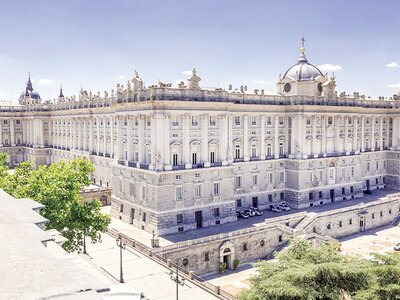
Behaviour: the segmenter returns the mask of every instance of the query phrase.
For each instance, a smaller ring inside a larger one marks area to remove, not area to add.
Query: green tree
[[[8,193],[16,198],[29,198],[46,206],[41,211],[42,216],[50,221],[46,225],[46,229],[56,229],[69,240],[63,246],[66,251],[80,251],[82,248],[84,235],[95,239],[100,231],[104,232],[111,221],[110,217],[101,214],[100,209],[101,203],[97,200],[87,203],[82,203],[82,197],[78,194],[84,187],[90,185],[90,175],[94,170],[94,166],[86,160],[78,158],[70,162],[61,161],[58,163],[54,163],[49,166],[41,166],[37,169],[34,168],[31,162],[24,162],[14,169],[14,174],[7,174],[4,170],[6,155],[0,155],[0,187]]]
[[[276,260],[270,261],[260,261],[254,264],[258,269],[258,273],[250,279],[252,285],[250,289],[243,290],[239,295],[239,299],[246,300],[264,300],[268,299],[281,300],[329,300],[346,299],[361,300],[378,299],[385,300],[400,299],[400,255],[396,253],[387,255],[375,255],[376,260],[369,260],[340,254],[337,250],[340,245],[335,243],[327,243],[317,247],[312,246],[309,242],[303,239],[290,239],[288,250],[276,254]]]

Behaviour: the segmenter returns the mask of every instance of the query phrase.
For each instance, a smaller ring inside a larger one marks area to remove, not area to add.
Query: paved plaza
[[[170,278],[168,269],[157,263],[133,249],[128,247],[123,252],[123,270],[125,283],[135,289],[144,293],[147,299],[152,300],[169,300],[176,299],[176,284]],[[102,243],[93,244],[89,242],[87,244],[87,251],[93,262],[103,269],[107,273],[114,278],[116,283],[119,279],[120,269],[120,263],[119,248],[117,247],[115,239],[107,234],[103,234],[102,239]],[[190,282],[186,282],[184,286],[179,286],[179,299],[185,299],[208,300],[218,299]]]
[[[394,252],[394,246],[398,243],[400,243],[400,226],[388,226],[368,231],[355,235],[341,239],[340,238],[342,252],[346,254],[355,255],[367,256],[372,253],[378,253],[382,254],[387,253]]]

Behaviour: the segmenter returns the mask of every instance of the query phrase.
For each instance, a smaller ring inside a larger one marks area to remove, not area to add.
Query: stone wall
[[[232,268],[233,260],[237,258],[243,263],[249,262],[264,258],[270,254],[279,246],[285,244],[285,238],[292,235],[299,236],[303,235],[307,236],[318,235],[322,241],[351,235],[382,226],[388,225],[400,215],[400,193],[394,193],[375,201],[321,213],[311,213],[303,212],[264,220],[265,224],[260,226],[232,232],[225,234],[211,236],[201,239],[191,240],[160,248],[156,252],[171,260],[175,263],[199,275],[218,271],[219,262],[228,261],[228,268]],[[228,257],[224,261],[224,256]]]

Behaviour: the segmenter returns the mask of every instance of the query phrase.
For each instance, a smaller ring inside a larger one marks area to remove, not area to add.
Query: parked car
[[[284,202],[282,202],[279,206],[283,207],[283,209],[284,207],[286,211],[290,211],[292,209]]]
[[[249,207],[251,208],[248,208],[254,212],[256,216],[260,216],[263,215],[263,211],[256,207]]]
[[[282,210],[277,206],[273,206],[271,210],[273,212],[281,212]]]
[[[289,211],[292,209],[288,206],[284,206],[280,205],[278,207],[283,211]]]
[[[395,251],[400,251],[400,243],[399,243],[395,245],[394,248]]]
[[[246,209],[244,212],[248,214],[250,217],[254,217],[256,215],[254,211],[250,209]]]
[[[246,212],[242,211],[236,211],[237,217],[240,218],[245,219],[249,218],[249,216]]]

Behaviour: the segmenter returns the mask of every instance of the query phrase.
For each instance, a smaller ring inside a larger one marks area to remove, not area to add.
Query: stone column
[[[386,148],[389,149],[390,149],[390,121],[391,118],[389,117],[387,118],[386,119]]]
[[[381,117],[379,117],[379,150],[383,151],[383,118]]]
[[[44,148],[44,120],[45,119],[42,118],[38,119],[39,131],[39,138],[40,148]]]
[[[10,123],[10,138],[11,146],[14,147],[15,145],[15,134],[14,123],[14,119],[9,119]]]
[[[92,117],[88,119],[89,132],[89,136],[88,149],[90,155],[92,155],[92,154],[94,150],[94,118]]]
[[[346,155],[348,155],[350,154],[348,142],[348,128],[349,118],[350,117],[346,116],[344,118],[345,125],[344,138],[344,150]]]
[[[279,117],[280,116],[276,115],[274,117],[274,152],[274,158],[277,159],[279,158]]]
[[[372,127],[371,132],[371,151],[375,151],[376,150],[375,145],[375,118],[373,115],[371,118],[371,123]]]
[[[327,120],[327,116],[322,116],[321,119],[322,137],[321,148],[323,157],[326,157],[327,155],[327,147],[326,130]]]
[[[171,117],[167,114],[164,118],[164,122],[163,126],[164,132],[164,139],[163,143],[164,151],[163,159],[164,163],[164,170],[172,170],[171,159],[171,152],[170,137],[171,135],[170,131],[171,121]]]
[[[221,165],[226,165],[228,164],[227,153],[227,146],[228,140],[227,142],[228,135],[228,131],[227,133],[228,127],[228,119],[226,115],[220,115],[218,116],[219,120],[219,124],[218,122],[219,130],[219,161],[223,164]]]
[[[107,117],[104,116],[103,119],[103,156],[106,156],[107,152],[107,125],[106,127],[107,121]],[[119,118],[118,120],[118,126],[119,124]]]
[[[261,160],[265,160],[266,158],[266,154],[265,137],[265,124],[266,118],[265,114],[262,114],[261,117],[261,125],[260,142],[260,148],[261,146],[260,152],[260,156]]]
[[[208,152],[209,154],[208,147],[208,129],[207,131],[208,115],[206,114],[202,115],[201,115],[200,119],[201,125],[201,160],[204,164],[204,167],[210,167],[209,157]]]
[[[249,123],[247,114],[246,113],[243,117],[244,128],[244,132],[243,147],[244,161],[248,161],[250,160],[249,153],[249,148],[248,127],[248,123]]]
[[[140,168],[140,164],[141,164],[145,163],[145,140],[144,136],[145,130],[144,128],[145,124],[145,115],[139,115],[138,122],[138,158],[137,167]]]
[[[155,162],[156,147],[157,143],[156,140],[157,132],[157,128],[156,123],[157,115],[153,114],[151,116],[150,114],[151,120],[151,149],[151,160],[149,166],[149,170],[154,170],[156,165]]]
[[[101,154],[100,153],[100,135],[101,137],[100,128],[100,118],[99,116],[95,117],[97,118],[97,123],[96,121],[97,125],[97,155]]]
[[[228,117],[228,155],[228,164],[230,164],[230,166],[233,162],[233,150],[234,152],[233,145],[233,133],[232,129],[233,123],[233,117],[234,116],[230,115]]]
[[[123,137],[122,134],[124,120],[123,117],[119,116],[117,116],[117,155],[116,159],[120,161],[124,160]],[[154,124],[153,120],[151,124],[152,128],[152,133],[153,131]],[[151,142],[153,147],[153,139]],[[153,156],[153,152],[152,150],[152,154]]]
[[[288,117],[291,119],[291,126],[290,145],[290,153],[289,158],[294,158],[296,153],[296,136],[297,132],[296,123],[297,121],[294,115]]]
[[[312,127],[312,154],[314,158],[316,158],[318,157],[317,146],[317,128],[316,130],[317,122],[317,116],[313,116],[311,117]]]
[[[129,116],[127,116],[128,120],[127,118],[127,158],[128,162],[132,162],[134,158],[133,143],[133,124],[134,120]]]
[[[339,116],[335,116],[334,118],[335,132],[335,137],[334,150],[337,155],[340,151],[339,145],[340,143],[340,118]]]
[[[115,150],[114,136],[115,124],[115,120],[114,116],[111,116],[110,119],[110,154],[110,158],[115,158],[116,155]]]
[[[358,116],[354,116],[353,119],[353,147],[352,145],[353,151],[356,155],[357,154],[359,153],[358,144],[357,142],[358,138]]]
[[[363,116],[361,116],[361,139],[360,137],[361,143],[361,152],[364,152],[365,150],[365,117]]]
[[[182,139],[183,143],[182,148],[183,154],[182,152],[183,159],[183,163],[181,164],[184,164],[186,169],[192,168],[192,166],[190,160],[190,149],[189,145],[190,139],[189,133],[190,123],[190,115],[188,114],[184,114],[183,116],[182,123],[182,127],[183,135]]]
[[[2,117],[0,120],[0,147],[3,147],[3,123],[4,119]]]
[[[287,154],[289,153],[289,118],[291,117],[287,116],[284,116],[284,120],[285,124],[284,128],[285,132],[285,150],[284,148],[285,154]]]

